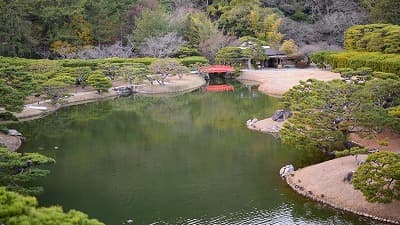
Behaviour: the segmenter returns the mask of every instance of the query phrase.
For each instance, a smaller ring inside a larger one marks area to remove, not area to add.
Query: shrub
[[[6,121],[10,121],[10,120],[14,121],[18,121],[18,119],[13,113],[9,112],[2,112],[4,113],[0,113],[0,122],[1,120]]]
[[[186,57],[179,60],[181,64],[183,64],[185,66],[190,66],[196,64],[204,65],[209,63],[208,59],[202,56],[193,56],[189,57]]]
[[[400,76],[395,74],[396,73],[392,73],[378,72],[374,72],[372,73],[373,77],[374,77],[386,80],[387,79],[400,80]]]
[[[392,53],[400,53],[400,26],[396,25],[384,24],[370,24],[366,25],[357,25],[350,28],[345,32],[345,41],[344,45],[346,50],[353,50],[373,52]]]
[[[139,63],[147,65],[147,66],[151,64],[157,60],[157,58],[145,57],[141,58],[136,58],[132,59],[132,62],[135,63]]]
[[[72,60],[63,60],[61,65],[64,67],[93,67],[91,68],[97,67],[98,64],[99,63],[94,60],[81,60],[76,59]]]
[[[198,49],[191,47],[187,46],[183,46],[176,50],[173,56],[179,58],[183,58],[193,56],[199,56],[201,55]]]
[[[331,51],[324,51],[315,53],[311,57],[312,61],[317,64],[326,64],[331,65],[333,69],[340,68],[348,68],[357,69],[363,67],[368,67],[377,72],[394,73],[400,75],[400,54],[387,54],[376,52],[367,52],[345,51],[341,52]]]
[[[215,60],[218,63],[226,64],[230,64],[237,65],[243,63],[248,57],[244,51],[238,47],[230,46],[222,48],[217,52]]]

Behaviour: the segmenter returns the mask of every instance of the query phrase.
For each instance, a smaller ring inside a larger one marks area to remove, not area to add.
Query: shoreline
[[[53,105],[49,104],[45,102],[38,104],[29,104],[25,105],[24,109],[19,113],[13,113],[18,119],[18,121],[0,121],[0,125],[3,124],[9,124],[28,121],[37,119],[45,117],[60,109],[67,107],[108,100],[119,97],[119,93],[113,90],[114,86],[107,91],[98,95],[96,91],[82,92],[67,98],[65,104]],[[193,75],[187,75],[182,79],[177,79],[174,77],[168,78],[175,82],[168,85],[162,87],[156,86],[152,86],[148,85],[142,89],[137,91],[135,94],[147,96],[161,96],[178,95],[188,93],[196,90],[201,88],[206,82],[204,79],[199,76]],[[47,109],[41,109],[29,108],[26,106],[34,106],[43,107]]]
[[[291,173],[284,178],[286,182],[292,190],[308,199],[321,203],[330,207],[373,219],[379,221],[395,224],[400,224],[400,201],[394,201],[390,204],[370,203],[366,201],[361,191],[355,190],[351,184],[343,183],[343,177],[350,171],[357,169],[353,156],[347,156],[308,166],[297,170]],[[246,71],[237,79],[245,85],[259,85],[258,90],[263,93],[273,97],[281,98],[285,92],[289,91],[293,86],[297,85],[300,80],[305,80],[311,78],[326,81],[341,78],[338,74],[311,68],[295,70],[291,69],[283,70]],[[270,118],[267,118],[256,122],[247,126],[250,130],[267,133],[279,138],[279,130],[287,120],[278,124]],[[396,147],[398,142],[392,141],[393,137],[388,143]],[[356,139],[371,147],[371,145],[362,139]],[[365,155],[359,158],[365,160],[367,156]],[[313,74],[307,75],[308,71]],[[319,77],[318,73],[323,73]],[[300,77],[292,77],[298,75]]]
[[[116,86],[112,86],[107,92],[99,94],[95,91],[88,91],[76,93],[70,97],[67,98],[64,104],[53,105],[48,103],[48,101],[39,102],[39,104],[26,104],[20,113],[13,113],[18,119],[18,121],[0,121],[0,125],[4,125],[34,120],[46,117],[46,116],[50,115],[60,109],[72,106],[98,102],[118,98],[120,94],[112,89]],[[166,96],[174,96],[189,93],[201,88],[206,82],[202,77],[195,75],[187,75],[180,79],[173,77],[168,78],[172,82],[163,87],[157,86],[152,86],[148,84],[141,90],[134,94],[157,97]],[[20,138],[0,132],[0,146],[3,145],[11,151],[17,151],[23,144]]]
[[[321,203],[339,210],[341,210],[380,221],[395,224],[400,224],[400,201],[394,201],[388,204],[378,203],[371,203],[366,201],[361,191],[355,190],[351,184],[343,182],[343,178],[347,172],[356,169],[353,156],[348,156],[346,157],[338,158],[302,168],[291,173],[284,177],[285,181],[290,187],[294,191],[303,196],[314,201]],[[359,155],[359,159],[366,159],[367,155]]]

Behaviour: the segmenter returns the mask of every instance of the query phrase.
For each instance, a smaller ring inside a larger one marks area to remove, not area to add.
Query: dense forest
[[[185,53],[194,55],[199,53],[210,58],[214,57],[216,48],[225,46],[244,36],[252,36],[264,40],[271,46],[277,45],[283,40],[293,39],[303,52],[324,49],[340,49],[343,45],[343,33],[349,26],[374,22],[400,24],[399,16],[400,1],[381,0],[377,2],[369,0],[267,0],[218,0],[210,1],[195,0],[120,0],[116,1],[96,0],[2,0],[0,4],[0,55],[33,58],[101,58],[114,56],[125,57],[140,55],[163,57],[172,55],[183,46],[193,50]]]

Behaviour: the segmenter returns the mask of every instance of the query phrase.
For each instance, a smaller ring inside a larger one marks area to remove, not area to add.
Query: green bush
[[[4,113],[0,113],[0,122],[1,120],[6,121],[18,121],[18,119],[13,113],[7,112],[2,112]]]
[[[72,60],[63,60],[61,65],[64,67],[93,67],[91,68],[97,67],[98,64],[99,63],[94,60],[85,60],[76,59]]]
[[[314,53],[311,57],[312,61],[317,64],[326,64],[331,65],[333,69],[340,68],[348,68],[357,69],[363,67],[367,67],[371,68],[374,72],[380,72],[400,74],[400,54],[387,54],[376,52],[368,52],[346,51],[341,52],[333,51],[323,51]]]
[[[386,80],[387,79],[400,80],[400,76],[395,74],[396,73],[392,73],[378,72],[374,72],[372,73],[373,77],[374,77]]]
[[[358,147],[354,147],[350,149],[346,149],[341,151],[335,151],[335,157],[337,157],[337,158],[351,155],[362,154],[366,154],[368,153],[368,149],[366,148],[360,147],[362,148]]]
[[[189,66],[193,65],[198,64],[202,65],[207,64],[209,63],[208,59],[202,56],[189,56],[191,57],[187,57],[179,59],[180,63],[184,65],[185,66]]]
[[[344,45],[346,50],[352,50],[372,52],[393,53],[400,53],[400,26],[396,25],[386,24],[370,24],[366,25],[357,25],[350,28],[345,32],[345,41]]]
[[[198,49],[188,46],[183,46],[177,50],[174,54],[173,56],[179,58],[183,58],[193,56],[199,56],[201,55]]]
[[[132,61],[134,63],[139,63],[147,65],[147,66],[151,64],[157,60],[157,58],[145,57],[141,58],[133,58]]]
[[[246,61],[249,56],[248,56],[246,51],[244,51],[238,47],[233,46],[230,46],[222,48],[217,52],[215,59],[215,60],[217,63],[228,64],[237,65],[242,63]]]

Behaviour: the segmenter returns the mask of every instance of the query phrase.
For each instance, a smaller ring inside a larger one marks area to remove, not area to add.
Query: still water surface
[[[21,124],[20,128],[27,137],[22,151],[36,151],[55,158],[57,163],[49,167],[51,174],[40,182],[46,191],[38,198],[42,205],[60,205],[67,209],[79,209],[109,225],[121,225],[128,219],[133,219],[135,224],[358,224],[381,224],[371,220],[341,212],[312,202],[299,196],[289,189],[279,177],[278,172],[280,167],[289,163],[301,167],[321,160],[321,156],[313,152],[303,153],[282,144],[271,136],[250,131],[245,126],[245,121],[252,117],[262,118],[269,116],[278,108],[278,100],[245,88],[239,88],[233,93],[193,93],[178,97],[164,98],[154,98],[136,97],[91,104],[64,109],[46,118]]]

